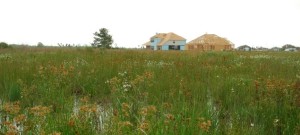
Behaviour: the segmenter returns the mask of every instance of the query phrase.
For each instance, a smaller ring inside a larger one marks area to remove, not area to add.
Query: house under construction
[[[228,40],[224,38],[218,36],[214,34],[205,34],[187,43],[186,48],[186,50],[191,50],[208,51],[224,51],[233,50],[234,46],[234,44]]]

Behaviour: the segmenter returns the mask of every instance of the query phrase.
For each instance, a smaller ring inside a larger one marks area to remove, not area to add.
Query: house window
[[[169,50],[180,50],[180,46],[173,45],[169,45]]]
[[[175,41],[173,41],[173,44],[175,44]]]
[[[152,42],[154,42],[154,39],[152,38],[149,40]]]
[[[158,45],[157,50],[161,50],[161,46],[159,46]]]

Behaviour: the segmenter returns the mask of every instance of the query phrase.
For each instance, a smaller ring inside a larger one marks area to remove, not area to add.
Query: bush
[[[3,48],[8,48],[9,47],[7,43],[3,42],[1,42],[0,45],[0,49]]]
[[[38,42],[37,47],[44,47],[44,44],[42,42]]]

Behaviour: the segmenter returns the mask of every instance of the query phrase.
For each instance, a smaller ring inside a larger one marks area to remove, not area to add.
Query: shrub
[[[37,45],[37,47],[44,47],[44,44],[42,42],[38,42]]]
[[[3,48],[8,48],[9,47],[7,43],[3,42],[1,42],[0,45],[0,49]]]

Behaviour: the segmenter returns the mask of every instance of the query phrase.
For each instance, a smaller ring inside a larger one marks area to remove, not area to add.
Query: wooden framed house
[[[224,38],[218,36],[214,34],[205,34],[189,42],[186,46],[186,50],[191,50],[208,51],[224,51],[233,50],[234,48],[234,44],[228,40]]]

